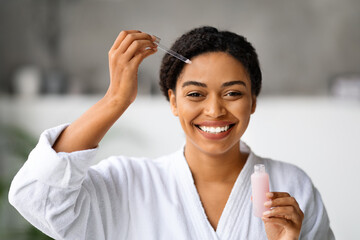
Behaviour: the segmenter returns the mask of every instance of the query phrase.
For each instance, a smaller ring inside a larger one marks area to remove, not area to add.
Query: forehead
[[[200,81],[205,82],[219,82],[233,80],[241,80],[246,82],[250,84],[250,82],[248,74],[242,63],[229,54],[224,52],[213,52],[209,53],[205,53],[197,56],[193,58],[191,64],[186,64],[183,69],[177,81],[177,85],[178,85],[185,81],[192,80]]]

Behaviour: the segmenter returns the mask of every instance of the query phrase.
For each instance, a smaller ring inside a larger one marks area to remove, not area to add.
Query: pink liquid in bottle
[[[265,166],[262,164],[256,164],[254,167],[254,172],[251,176],[252,192],[252,194],[253,212],[256,217],[261,217],[263,216],[263,212],[269,210],[269,208],[264,207],[264,203],[268,200],[265,193],[269,192],[269,176],[265,171]]]

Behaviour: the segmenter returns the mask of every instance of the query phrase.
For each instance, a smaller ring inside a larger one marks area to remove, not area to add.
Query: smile
[[[198,126],[198,128],[199,128],[203,131],[209,133],[216,134],[227,131],[230,127],[229,124],[228,126],[222,127],[214,127]]]
[[[195,123],[196,128],[199,129],[200,134],[207,139],[212,140],[220,140],[226,138],[231,132],[235,124],[227,122],[228,123],[222,122],[223,123],[217,122],[218,123],[212,122],[204,122],[197,125]]]
[[[219,134],[227,131],[236,124],[228,124],[230,125],[223,126],[219,127],[221,126],[214,127],[208,126],[194,125],[202,131],[207,133],[214,134]]]

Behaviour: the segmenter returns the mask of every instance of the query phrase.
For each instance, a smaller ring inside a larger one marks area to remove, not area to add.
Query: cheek
[[[251,107],[250,103],[243,103],[241,104],[235,104],[230,106],[229,105],[227,109],[229,113],[233,115],[236,119],[238,119],[241,124],[242,127],[247,126],[251,116]]]
[[[252,108],[251,101],[250,99],[242,99],[242,100],[234,102],[230,102],[227,107],[229,111],[236,114],[238,116],[247,117],[251,115]]]
[[[188,122],[193,120],[196,115],[193,113],[195,113],[194,108],[190,107],[192,106],[183,105],[180,107],[178,107],[179,118],[183,120],[184,121]]]
[[[201,113],[201,106],[198,106],[201,104],[195,104],[191,102],[186,101],[182,101],[180,105],[179,103],[177,108],[178,110],[178,116],[180,121],[183,126],[190,125],[193,123],[194,119],[196,119]]]

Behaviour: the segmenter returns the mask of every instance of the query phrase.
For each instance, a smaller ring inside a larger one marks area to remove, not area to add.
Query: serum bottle
[[[256,164],[254,167],[254,172],[251,176],[252,194],[253,212],[256,217],[261,217],[263,216],[263,212],[269,210],[269,208],[264,207],[264,204],[267,200],[266,193],[269,192],[269,176],[266,172],[265,170],[265,166],[262,164]]]

